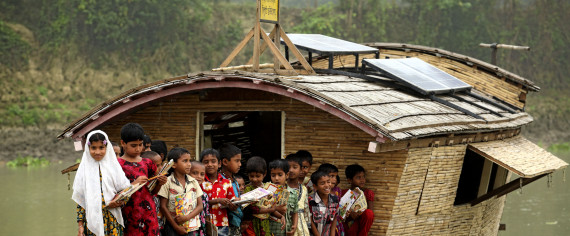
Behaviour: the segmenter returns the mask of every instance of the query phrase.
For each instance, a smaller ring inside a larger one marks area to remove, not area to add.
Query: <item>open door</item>
[[[246,164],[248,159],[254,156],[260,156],[268,163],[276,159],[280,159],[283,154],[283,130],[284,114],[280,111],[226,111],[222,112],[205,112],[201,113],[202,122],[198,122],[201,127],[200,144],[200,151],[206,148],[217,148],[224,143],[231,143],[241,149],[242,153],[242,165],[240,169],[239,174],[247,180],[247,175]],[[266,182],[270,180],[268,173],[265,180]]]

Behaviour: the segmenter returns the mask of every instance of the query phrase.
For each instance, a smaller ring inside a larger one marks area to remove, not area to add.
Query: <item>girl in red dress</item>
[[[125,235],[142,236],[153,235],[159,235],[159,227],[157,217],[156,207],[152,197],[152,194],[156,194],[167,180],[167,176],[159,176],[157,185],[152,193],[145,186],[133,194],[122,210],[125,221]],[[149,178],[157,175],[157,166],[149,159],[142,158],[140,154],[144,148],[143,141],[144,131],[141,126],[135,123],[129,123],[122,127],[121,132],[121,143],[125,154],[119,158],[119,162],[126,176],[131,182],[141,176]]]

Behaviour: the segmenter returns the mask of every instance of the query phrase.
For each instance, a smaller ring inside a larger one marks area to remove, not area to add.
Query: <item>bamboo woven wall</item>
[[[466,148],[466,145],[456,145],[447,147],[410,149],[406,166],[403,171],[388,230],[386,235],[416,235],[420,234],[437,235],[497,235],[499,224],[504,204],[504,197],[486,201],[473,207],[468,204],[453,206]]]
[[[265,92],[265,96],[256,96],[256,100],[235,99],[222,101],[201,100],[199,94],[183,94],[174,96],[152,104],[145,108],[101,128],[109,134],[111,141],[120,141],[120,127],[129,122],[136,122],[142,125],[146,132],[154,139],[160,139],[166,141],[169,149],[178,146],[187,148],[195,156],[196,117],[197,111],[282,111],[286,112],[285,131],[285,155],[301,149],[309,150],[315,158],[311,172],[316,170],[319,165],[326,162],[332,163],[338,167],[341,179],[340,188],[347,188],[344,170],[347,165],[358,163],[367,169],[367,182],[366,186],[375,192],[375,203],[374,207],[375,220],[370,235],[384,235],[388,229],[394,203],[400,180],[401,173],[404,168],[408,152],[404,150],[376,154],[367,152],[368,143],[374,138],[346,122],[326,112],[296,100]],[[210,92],[231,92],[231,88],[221,90],[210,90]]]

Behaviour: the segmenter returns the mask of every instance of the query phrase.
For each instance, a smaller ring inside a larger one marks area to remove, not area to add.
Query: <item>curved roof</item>
[[[364,79],[341,75],[281,76],[272,74],[250,73],[242,71],[231,71],[229,72],[207,72],[191,74],[152,83],[132,89],[102,103],[65,128],[58,138],[70,137],[75,138],[81,137],[89,131],[115,118],[135,111],[155,100],[185,92],[216,88],[240,88],[261,90],[286,96],[299,100],[328,112],[354,125],[381,142],[388,140],[401,140],[450,133],[465,133],[480,132],[519,127],[532,121],[532,117],[524,112],[511,113],[485,101],[458,94],[454,97],[445,95],[439,97],[484,118],[479,120],[461,111],[429,99],[419,94],[390,82],[372,82]]]

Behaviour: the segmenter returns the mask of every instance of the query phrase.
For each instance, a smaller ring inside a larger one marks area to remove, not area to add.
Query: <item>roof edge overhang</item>
[[[567,167],[569,164],[562,160],[523,137],[520,135],[515,137],[501,140],[497,140],[489,142],[475,143],[469,144],[469,148],[480,155],[523,178],[532,178],[546,174],[548,174]]]
[[[531,91],[537,92],[541,89],[531,81],[527,79],[494,65],[475,58],[437,48],[430,47],[418,45],[397,43],[390,43],[374,42],[372,43],[363,43],[365,45],[373,47],[388,49],[395,49],[404,51],[408,50],[431,54],[448,58],[457,61],[470,65],[477,65],[477,67],[490,73],[496,75],[500,77],[504,77],[509,80],[517,84],[519,84],[527,88]]]
[[[295,99],[316,107],[340,118],[369,134],[378,142],[385,142],[389,139],[396,140],[389,136],[388,132],[382,132],[380,128],[362,118],[363,116],[346,109],[332,101],[314,91],[305,90],[301,88],[291,86],[286,83],[287,79],[283,79],[279,76],[256,73],[249,73],[241,71],[234,71],[225,73],[207,72],[194,73],[186,76],[180,76],[136,87],[125,92],[100,104],[65,127],[64,131],[57,136],[58,139],[69,138],[78,140],[85,136],[88,132],[110,121],[116,117],[131,112],[151,102],[180,93],[216,88],[238,88],[259,90],[281,95]]]

